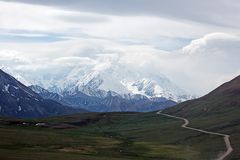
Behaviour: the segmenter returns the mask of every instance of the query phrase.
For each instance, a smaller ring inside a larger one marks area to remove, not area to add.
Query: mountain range
[[[148,98],[157,98],[162,97],[176,102],[180,102],[194,98],[194,97],[179,87],[170,80],[165,76],[159,73],[157,74],[153,74],[145,72],[138,70],[131,69],[119,64],[115,64],[112,62],[110,62],[100,66],[96,65],[91,66],[88,65],[79,67],[75,67],[69,70],[58,72],[54,74],[44,73],[40,75],[35,75],[24,73],[20,71],[16,73],[12,70],[8,68],[4,68],[6,72],[10,74],[27,86],[36,85],[41,87],[53,93],[56,93],[60,95],[73,95],[81,92],[89,96],[101,98],[107,97],[110,91],[113,96],[119,96],[126,99],[134,97],[134,95],[140,95],[144,96]]]
[[[1,70],[0,71],[0,115],[3,116],[17,117],[24,118],[33,118],[44,117],[60,115],[71,114],[81,112],[85,112],[87,111],[79,108],[74,108],[65,106],[60,103],[57,102],[49,99],[45,99],[21,83],[11,76]]]
[[[93,94],[100,93],[105,96],[95,95],[89,95],[77,90],[73,92],[66,90],[60,94],[49,91],[41,87],[36,85],[32,85],[28,87],[23,84],[10,75],[6,73],[1,70],[0,75],[1,76],[0,83],[1,94],[0,105],[0,113],[2,116],[23,117],[32,118],[52,116],[58,115],[69,114],[80,112],[92,111],[97,112],[113,112],[131,111],[144,112],[167,108],[176,104],[176,102],[167,99],[162,97],[149,98],[146,96],[138,94],[130,95],[124,95],[124,97],[117,93],[113,91],[109,91],[99,90],[100,91]]]
[[[151,96],[147,96],[142,94],[121,94],[111,91],[100,90],[96,84],[94,89],[99,89],[99,95],[90,95],[75,88],[75,90],[64,90],[58,93],[52,92],[37,85],[32,85],[27,87],[10,75],[0,70],[0,115],[5,116],[25,118],[29,118],[44,117],[60,115],[73,114],[79,112],[87,112],[86,110],[98,112],[129,111],[135,111],[142,112],[163,109],[163,113],[184,117],[188,118],[192,127],[199,128],[209,131],[230,135],[230,139],[233,146],[234,150],[230,158],[236,159],[240,156],[239,152],[240,144],[240,129],[239,124],[240,120],[239,116],[240,112],[240,76],[220,86],[205,96],[195,99],[186,101],[179,104],[164,97]],[[86,122],[91,122],[91,120],[87,118]],[[102,113],[102,115],[106,115],[106,113]]]
[[[114,93],[109,91],[106,96],[102,97],[90,96],[79,91],[73,94],[68,92],[61,95],[49,91],[40,87],[40,86],[33,85],[28,87],[34,91],[44,98],[53,100],[65,105],[71,106],[77,109],[80,105],[80,107],[90,111],[97,112],[124,112],[131,111],[144,112],[153,111],[166,108],[172,106],[176,105],[177,103],[171,100],[169,100],[165,98],[154,98],[150,99],[142,95],[133,95],[127,98],[124,98]]]
[[[233,150],[225,159],[237,160],[240,156],[240,120],[239,116],[240,112],[240,76],[224,84],[205,96],[198,99],[187,101],[161,111],[173,115],[170,117],[160,115],[155,112],[144,113],[128,112],[95,113],[91,112],[82,114],[75,114],[71,115],[30,120],[26,119],[7,118],[1,117],[0,124],[1,137],[5,137],[0,142],[3,149],[0,155],[1,159],[28,159],[31,154],[30,159],[41,159],[43,155],[45,159],[52,159],[52,157],[60,159],[105,159],[111,155],[112,159],[145,159],[149,160],[158,159],[192,159],[196,160],[217,159],[226,152],[226,145],[222,135],[228,134]],[[52,93],[38,86],[32,86],[31,88],[39,91],[42,96],[51,97],[57,101],[67,101],[56,93]],[[175,115],[189,119],[188,127],[196,128],[196,130],[190,130],[186,128],[182,128],[184,122],[172,117]],[[8,91],[10,92],[17,85],[9,82],[2,87],[6,96],[9,96]],[[110,99],[101,99],[102,104],[106,104],[118,101],[119,97],[109,94],[108,97],[113,97]],[[152,99],[151,103],[162,101],[159,99]],[[36,94],[24,87],[29,92],[37,96]],[[205,134],[207,133],[218,133],[214,135]],[[140,95],[139,100],[145,100]],[[125,103],[120,103],[123,108]],[[86,96],[83,92],[80,96]],[[127,106],[131,108],[136,106]]]
[[[151,111],[161,109],[172,106],[180,102],[195,98],[176,85],[165,76],[161,74],[150,74],[150,73],[133,70],[119,64],[115,64],[110,62],[100,66],[95,65],[91,66],[87,65],[83,67],[76,67],[65,72],[53,74],[32,75],[19,72],[17,73],[8,68],[4,68],[4,70],[29,87],[44,98],[54,100],[65,105],[84,108],[90,111],[103,112],[110,111]]]

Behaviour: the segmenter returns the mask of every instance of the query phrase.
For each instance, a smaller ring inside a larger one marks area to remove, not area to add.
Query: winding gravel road
[[[162,115],[169,117],[183,120],[185,123],[180,127],[184,128],[200,132],[202,133],[214,135],[221,136],[224,138],[225,146],[226,144],[226,149],[225,153],[221,155],[221,156],[216,159],[217,160],[224,160],[233,150],[232,146],[231,145],[230,139],[230,135],[223,134],[214,132],[211,132],[195,128],[190,127],[186,126],[189,124],[189,121],[185,118],[175,116],[167,114],[161,113],[161,111],[158,111],[157,114]]]

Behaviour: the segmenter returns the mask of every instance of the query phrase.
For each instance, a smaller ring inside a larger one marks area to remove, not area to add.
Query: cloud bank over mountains
[[[96,1],[92,0],[88,1],[34,1],[21,0],[13,2],[5,1],[0,1],[0,65],[9,68],[16,72],[36,77],[49,74],[57,76],[68,72],[74,69],[87,66],[100,69],[112,65],[123,65],[136,72],[145,72],[153,75],[164,74],[181,87],[190,92],[201,95],[211,90],[223,82],[232,78],[240,73],[239,53],[240,45],[239,24],[237,23],[240,18],[235,12],[239,12],[240,4],[236,1],[200,1],[195,2],[185,0],[181,2],[135,0],[118,2],[109,0],[101,1]],[[191,7],[183,6],[187,4]]]

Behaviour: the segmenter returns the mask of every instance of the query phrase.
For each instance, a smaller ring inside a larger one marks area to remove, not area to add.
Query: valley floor
[[[185,118],[181,117],[179,117],[167,114],[161,113],[161,111],[158,111],[157,114],[160,115],[166,116],[172,118],[179,119],[185,122],[181,126],[181,127],[187,129],[199,132],[204,134],[220,136],[221,138],[222,136],[225,143],[226,149],[227,150],[220,155],[219,156],[216,160],[222,160],[227,158],[225,157],[227,157],[231,154],[233,150],[230,139],[230,135],[214,132],[212,132],[204,130],[197,128],[189,127],[189,120]]]
[[[216,159],[218,155],[225,151],[225,145],[221,137],[199,133],[181,128],[182,121],[159,115],[155,113],[88,113],[69,116],[51,118],[38,120],[25,120],[2,118],[0,120],[0,160],[36,160],[40,159],[49,160],[56,159],[61,160],[103,160],[107,159],[111,160],[154,160],[158,159],[165,160],[201,160]]]
[[[210,115],[205,117],[199,118],[192,118],[190,119],[191,123],[191,127],[192,126],[216,132],[218,132],[230,135],[231,136],[230,139],[232,146],[234,150],[233,151],[227,158],[227,159],[232,160],[239,160],[240,158],[240,117],[239,119],[240,110],[235,110],[230,113],[219,113],[215,115]]]

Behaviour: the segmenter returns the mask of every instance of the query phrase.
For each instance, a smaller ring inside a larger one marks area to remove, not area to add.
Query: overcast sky
[[[225,81],[229,80],[240,74],[240,28],[240,0],[167,0],[123,0],[119,1],[113,0],[10,0],[0,1],[0,65],[9,67],[16,71],[19,71],[31,74],[40,75],[44,72],[54,74],[56,70],[60,71],[75,67],[79,67],[87,65],[97,65],[113,59],[115,63],[124,64],[130,68],[136,66],[145,71],[154,74],[164,74],[181,87],[186,90],[195,94],[203,95],[216,87]]]

